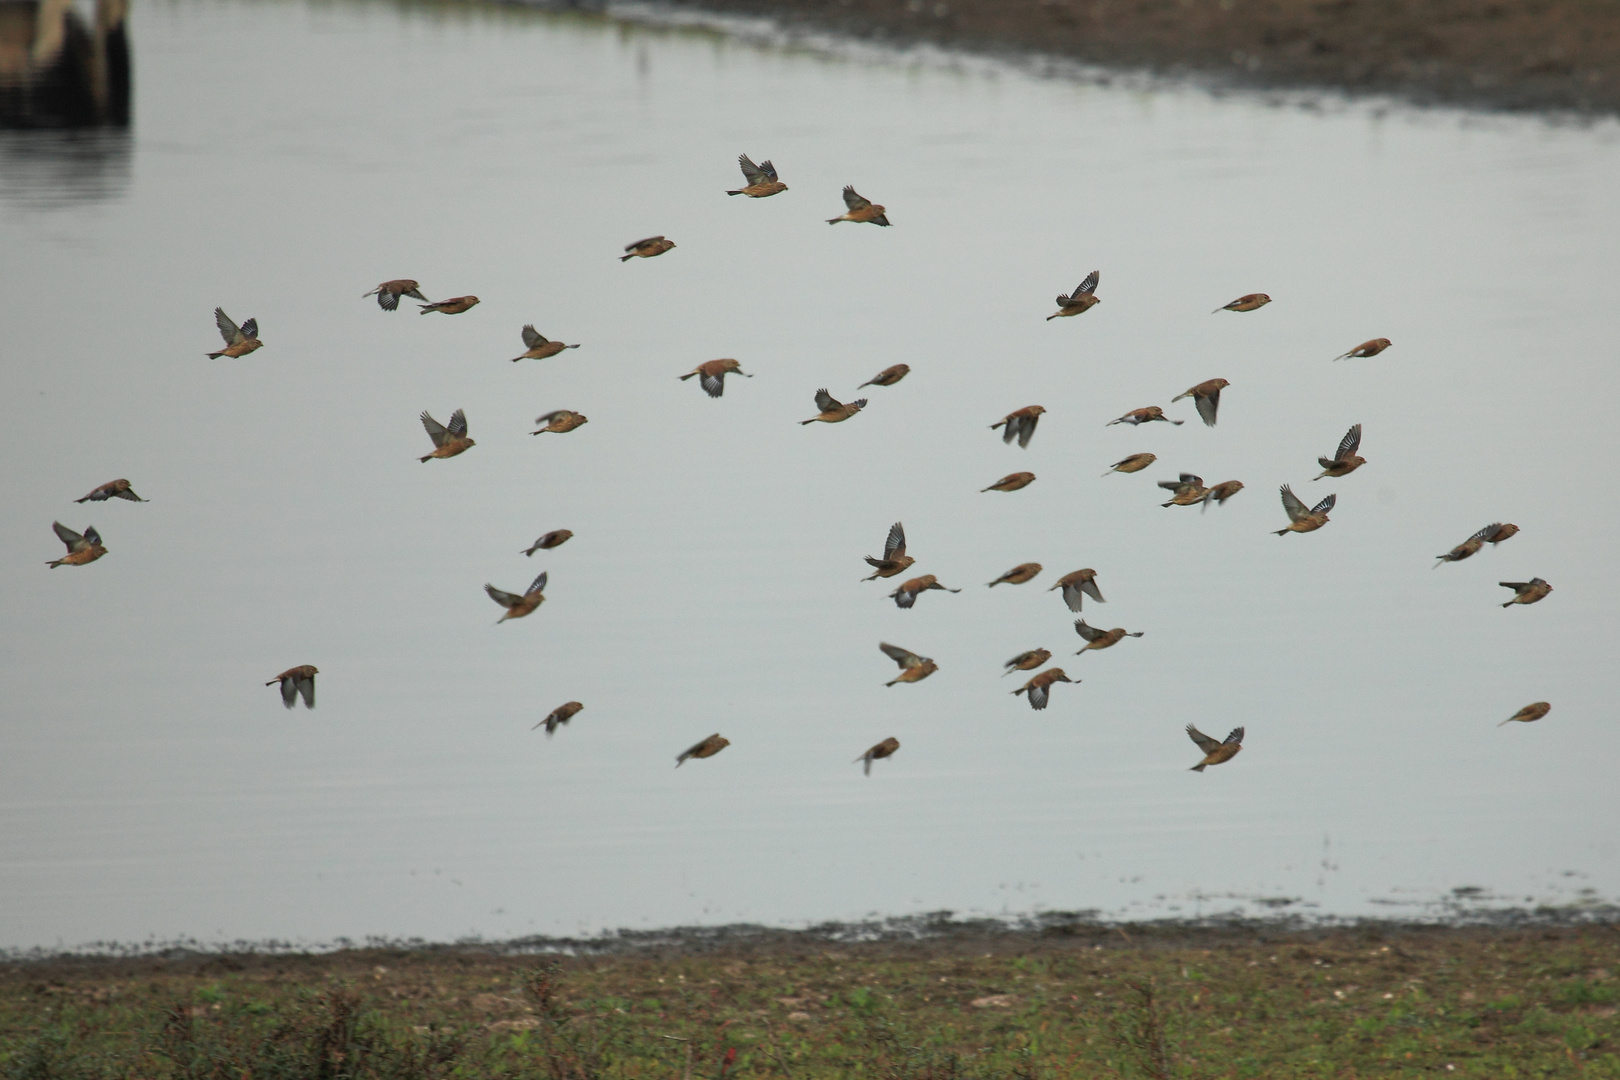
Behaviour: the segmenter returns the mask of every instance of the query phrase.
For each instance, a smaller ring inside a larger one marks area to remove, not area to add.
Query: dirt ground
[[[1037,52],[1100,65],[1197,78],[1217,85],[1277,88],[1315,88],[1392,95],[1420,103],[1445,103],[1513,110],[1550,110],[1609,115],[1620,111],[1620,3],[1615,0],[673,0],[673,7],[772,17],[789,27],[829,31],[901,45],[922,42],[986,52]]]

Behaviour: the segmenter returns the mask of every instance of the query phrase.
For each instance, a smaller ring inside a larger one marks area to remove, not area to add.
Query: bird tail
[[[1206,767],[1206,763],[1201,763],[1194,766],[1188,771],[1195,771],[1200,772],[1204,771]]]
[[[835,224],[841,221],[846,219],[842,217],[831,219],[826,219],[828,224]]]
[[[812,422],[815,422],[816,417],[812,419],[800,422],[801,426],[806,425]]]
[[[424,463],[432,458],[432,454],[425,455],[418,460]]]
[[[1175,426],[1179,426],[1185,423],[1185,421],[1179,420],[1171,420],[1170,422]]]
[[[738,190],[728,190],[726,193],[730,196],[734,196],[746,193],[740,189]]]
[[[1505,608],[1512,605],[1515,601],[1511,600],[1501,604],[1501,606]]]
[[[1056,313],[1053,314],[1047,317],[1045,321],[1050,321],[1060,316]]]
[[[1218,313],[1222,310],[1226,310],[1225,306],[1215,309],[1210,313]]]
[[[207,356],[210,358],[218,358],[224,355],[224,350],[221,351],[208,353]]]
[[[1275,531],[1273,534],[1280,536],[1284,535],[1291,530],[1285,529]]]
[[[1516,718],[1509,718],[1499,723],[1497,726],[1503,726],[1508,723],[1511,722]]]
[[[520,356],[512,358],[510,362],[518,362],[526,358],[520,355]]]
[[[564,349],[571,349],[580,347],[578,343],[574,344],[564,345]]]
[[[685,381],[697,375],[699,372],[695,371],[690,372],[679,377],[679,381]]]
[[[885,684],[886,687],[891,687],[901,680],[897,678]]]

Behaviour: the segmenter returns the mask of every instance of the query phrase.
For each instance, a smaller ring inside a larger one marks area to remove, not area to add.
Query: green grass
[[[1043,934],[966,934],[910,943],[837,944],[803,933],[558,960],[467,949],[370,949],[315,956],[242,954],[105,959],[69,957],[0,964],[0,1078],[290,1078],[700,1078],[728,1078],[960,1080],[995,1077],[1459,1077],[1620,1077],[1620,931],[1606,924],[1546,930],[1367,928],[1330,931],[1109,929],[1078,925]]]

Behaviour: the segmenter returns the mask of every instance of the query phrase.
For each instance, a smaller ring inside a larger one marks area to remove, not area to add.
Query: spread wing
[[[906,649],[885,643],[880,643],[880,650],[896,662],[901,669],[907,669],[920,666],[923,662],[922,658]]]
[[[906,609],[911,608],[914,604],[918,594],[916,592],[908,591],[903,587],[891,595],[899,608]]]
[[[1020,448],[1026,448],[1031,440],[1038,422],[1038,416],[1030,416],[1021,418],[1016,422],[1018,427],[1017,435]],[[1009,433],[1011,432],[1013,425],[1009,425]]]
[[[1484,527],[1471,536],[1469,540],[1487,540],[1503,527],[1500,523],[1494,523]]]
[[[303,674],[291,680],[293,690],[298,694],[302,694],[306,707],[312,709],[315,705],[315,680],[313,675]]]
[[[871,201],[858,194],[851,185],[846,185],[843,190],[842,196],[848,210],[852,212],[872,205]]]
[[[543,415],[536,418],[535,423],[537,424],[548,425],[556,419],[563,418],[571,415],[570,411],[562,408]]]
[[[1206,755],[1214,752],[1220,747],[1220,742],[1206,735],[1200,731],[1192,724],[1187,724],[1186,730],[1189,737]],[[1242,729],[1237,729],[1240,738]]]
[[[1199,414],[1206,426],[1215,426],[1216,418],[1221,391],[1217,390],[1206,396],[1196,396],[1195,401],[1196,407]]]
[[[1345,460],[1357,452],[1361,440],[1362,428],[1359,423],[1351,427],[1341,441],[1336,452],[1336,460],[1341,461]]]
[[[1281,500],[1286,513],[1291,521],[1299,521],[1306,517],[1309,513],[1303,503],[1292,491],[1290,486],[1285,484],[1280,489]]]
[[[759,168],[771,181],[775,181],[779,180],[777,171],[771,161],[768,159],[760,163]]]
[[[842,403],[830,395],[826,389],[822,388],[815,393],[815,401],[818,408],[823,412],[831,412],[842,408]]]
[[[1080,583],[1080,588],[1088,595],[1098,602],[1106,602],[1100,592],[1099,588],[1096,584],[1094,579],[1088,579]]]
[[[757,165],[745,154],[741,154],[738,159],[739,166],[749,185],[761,184],[774,177],[774,169],[769,173],[763,168]],[[770,164],[767,160],[766,167]]]
[[[1034,650],[1030,650],[1019,654],[1010,660],[1004,663],[1005,667],[1016,669],[1020,665],[1032,659],[1036,654]]]
[[[96,529],[92,526],[85,529],[84,539],[90,545],[101,545],[103,542]]]
[[[1239,726],[1230,732],[1223,742],[1227,745],[1241,744],[1244,738],[1245,730],[1244,726]]]
[[[1106,636],[1106,632],[1097,629],[1089,626],[1083,619],[1075,621],[1074,627],[1076,631],[1081,637],[1089,642],[1094,641]]]
[[[548,573],[543,570],[531,584],[526,591],[525,595],[531,595],[542,592],[546,586]]]
[[[250,318],[241,324],[240,331],[245,339],[257,340],[258,336],[258,326],[256,318]]]
[[[522,597],[497,589],[492,584],[486,584],[485,589],[489,596],[496,602],[504,607],[511,608],[521,603]]]
[[[80,550],[85,543],[85,536],[64,526],[58,522],[53,522],[53,529],[58,537],[66,546],[69,552]]]
[[[457,408],[451,416],[447,429],[450,434],[459,438],[466,436],[468,429],[467,420],[462,409]]]
[[[424,410],[420,418],[423,425],[436,447],[443,446],[449,437],[447,429]]]
[[[665,238],[661,235],[642,239],[634,242],[628,245],[623,249],[627,252],[632,252],[641,247],[659,243]]]
[[[292,676],[283,676],[280,681],[280,690],[285,708],[292,709],[296,702],[298,691],[296,681]]]
[[[723,383],[725,371],[713,373],[703,373],[700,378],[700,384],[706,393],[713,398],[717,398],[723,395]]]
[[[521,334],[523,342],[527,348],[532,349],[546,343],[547,339],[538,333],[532,324],[526,324],[522,329]]]
[[[1314,514],[1331,512],[1336,503],[1336,493],[1326,497],[1310,510]]]
[[[227,346],[235,345],[245,340],[242,330],[223,312],[222,308],[216,307],[215,312],[216,324],[224,341]]]
[[[902,523],[897,522],[892,525],[885,543],[884,552],[884,559],[891,561],[904,555],[906,550],[906,540]]]
[[[1048,703],[1050,690],[1048,684],[1040,683],[1033,683],[1027,686],[1027,698],[1032,708],[1036,710],[1044,709]]]
[[[1100,271],[1094,270],[1088,274],[1076,288],[1070,298],[1077,298],[1081,295],[1094,293],[1100,282]]]

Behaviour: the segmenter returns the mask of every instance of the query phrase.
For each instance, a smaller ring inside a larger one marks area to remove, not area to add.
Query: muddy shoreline
[[[706,14],[770,18],[786,35],[832,34],[895,47],[926,45],[1013,58],[1039,56],[1193,82],[1214,88],[1309,91],[1393,97],[1412,103],[1596,117],[1620,114],[1620,4],[1595,0],[1191,0],[665,0],[656,7],[687,16]],[[599,7],[588,0],[554,6]]]

